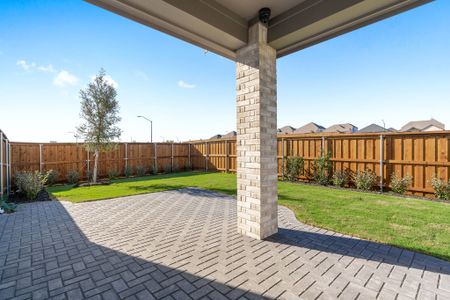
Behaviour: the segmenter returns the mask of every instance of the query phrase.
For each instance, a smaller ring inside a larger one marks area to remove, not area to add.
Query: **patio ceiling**
[[[257,17],[258,11],[263,7],[269,7],[272,12],[268,27],[268,44],[277,51],[277,57],[283,56],[391,16],[432,1],[433,0],[258,0],[130,0],[85,0],[91,3],[128,18],[176,37],[233,60],[236,58],[236,51],[247,44],[249,25],[253,24]]]

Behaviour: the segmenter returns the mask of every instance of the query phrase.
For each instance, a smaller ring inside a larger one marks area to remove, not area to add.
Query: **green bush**
[[[439,199],[450,200],[450,179],[448,183],[446,183],[435,175],[434,174],[431,183],[433,188],[435,192],[435,196]]]
[[[397,176],[394,172],[391,176],[391,188],[393,192],[400,194],[404,194],[412,183],[412,176],[408,175],[404,176],[406,177]]]
[[[179,172],[180,170],[180,168],[177,162],[175,160],[173,163],[172,172]]]
[[[376,181],[377,176],[376,175],[373,171],[369,170],[365,170],[363,171],[358,171],[356,174],[354,179],[357,189],[365,190],[366,191],[371,190]]]
[[[144,176],[146,174],[146,170],[145,166],[139,165],[136,168],[136,175],[140,177]]]
[[[336,170],[333,174],[332,179],[333,185],[340,187],[342,187],[348,184],[349,179],[349,175],[347,170]]]
[[[51,186],[55,184],[58,180],[60,175],[58,171],[54,170],[50,170],[48,171],[47,172],[47,185]]]
[[[155,175],[158,173],[157,167],[153,165],[150,170],[150,174]]]
[[[304,166],[304,159],[301,157],[295,156],[291,156],[286,158],[286,161],[284,169],[284,178],[285,178],[289,181],[297,181],[300,174],[303,170]]]
[[[12,213],[16,211],[17,209],[17,204],[13,203],[7,203],[3,201],[3,202],[0,203],[0,208],[4,210],[4,212],[8,213]]]
[[[30,172],[24,171],[16,173],[15,180],[16,185],[20,192],[22,192],[28,200],[34,200],[43,188],[47,181],[48,173],[43,174],[38,171]]]
[[[172,172],[172,168],[171,164],[166,164],[164,167],[164,173],[170,173]]]
[[[130,166],[126,166],[124,170],[124,173],[125,177],[130,177],[134,175],[134,171],[132,167]]]
[[[66,177],[68,181],[70,184],[74,184],[78,183],[80,179],[80,175],[78,171],[76,170],[72,170],[70,171],[69,171]]]
[[[118,178],[119,174],[119,172],[115,169],[110,169],[107,174],[108,178],[111,180]]]
[[[314,160],[313,164],[314,180],[317,182],[322,185],[328,185],[330,182],[331,174],[332,170],[331,153],[328,153],[325,155],[322,153],[320,157]]]

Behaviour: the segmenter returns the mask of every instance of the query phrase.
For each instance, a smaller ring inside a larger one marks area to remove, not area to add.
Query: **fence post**
[[[125,143],[125,160],[124,158],[125,162],[125,169],[127,169],[128,165],[128,145],[129,144]]]
[[[208,148],[208,142],[205,142],[205,154],[206,152],[205,161],[205,170],[207,173],[208,169],[209,153]]]
[[[322,153],[320,154],[325,155],[325,136],[322,136],[322,140],[321,144],[322,148],[321,146],[322,149]]]
[[[158,172],[157,157],[157,144],[155,141],[154,146],[154,162],[155,174],[159,173]]]
[[[281,149],[281,176],[282,180],[284,180],[285,168],[285,161],[284,163],[285,157],[285,147],[284,138],[282,138],[281,141],[282,142]]]
[[[228,174],[229,170],[229,145],[227,139],[225,142],[226,157],[225,160],[225,170]]]
[[[87,150],[86,149],[87,155],[87,172],[86,177],[88,178],[85,178],[89,181],[90,181],[90,177],[89,179],[90,175],[90,152]]]
[[[193,168],[191,161],[191,145],[189,142],[188,147],[188,164],[190,169],[192,170]]]
[[[172,141],[171,148],[171,172],[175,171],[174,170],[174,144]]]
[[[12,176],[11,159],[11,145],[8,139],[8,155],[6,159],[7,159],[8,163],[7,169],[8,173],[7,180],[7,193],[10,194],[11,192],[12,180]]]
[[[43,148],[43,144],[39,144],[39,169],[41,174],[43,171],[43,165],[42,156]]]
[[[383,154],[384,140],[383,135],[380,135],[380,160],[379,164],[380,182],[380,192],[383,192],[383,164],[384,152]]]

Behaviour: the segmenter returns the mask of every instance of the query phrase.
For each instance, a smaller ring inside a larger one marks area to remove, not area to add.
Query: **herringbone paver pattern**
[[[257,299],[266,298],[295,299],[450,299],[450,263],[438,259],[388,246],[356,239],[298,223],[290,210],[279,206],[280,233],[265,241],[260,241],[238,235],[236,225],[236,199],[197,189],[180,190],[80,204],[71,204],[57,201],[22,205],[18,213],[0,216],[0,299],[202,299]]]

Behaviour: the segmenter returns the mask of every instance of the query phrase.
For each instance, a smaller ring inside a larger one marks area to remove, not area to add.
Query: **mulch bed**
[[[16,193],[11,194],[7,201],[5,202],[12,203],[31,203],[41,201],[52,201],[53,199],[45,189],[44,189],[39,192],[37,197],[35,198],[37,199],[31,200],[27,199],[24,194],[16,192]]]

